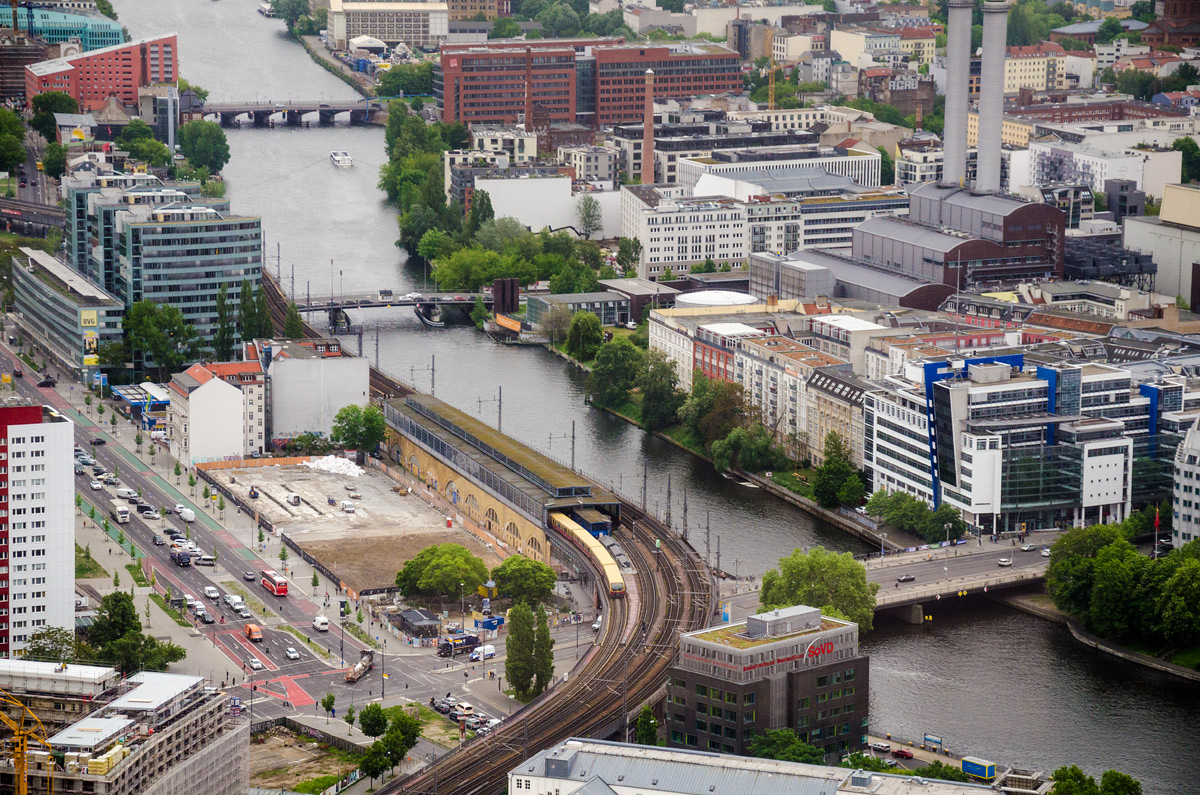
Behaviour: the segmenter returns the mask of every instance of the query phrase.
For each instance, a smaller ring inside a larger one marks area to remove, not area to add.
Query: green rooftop
[[[844,622],[840,622],[824,617],[819,628],[799,631],[781,635],[766,635],[754,638],[746,636],[746,623],[724,625],[690,637],[697,640],[738,649],[746,649],[768,644],[776,643],[782,640],[810,635],[844,626]]]

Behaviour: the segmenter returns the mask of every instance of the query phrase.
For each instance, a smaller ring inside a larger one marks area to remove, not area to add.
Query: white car
[[[298,652],[294,647],[287,647],[285,652],[285,656],[290,660],[298,660],[301,656]]]
[[[213,586],[206,586],[204,589],[204,593],[206,597],[214,601],[220,599],[220,594],[217,588]]]
[[[1000,558],[998,562],[999,567],[1012,567],[1013,563],[1012,559],[1008,558]]]
[[[258,659],[253,657],[248,659],[247,664],[251,670],[260,671],[258,670],[263,670],[264,666]]]
[[[102,490],[103,485],[100,481],[96,480],[92,480],[89,485],[92,490]]]
[[[869,746],[872,750],[883,753],[890,753],[891,747],[889,744],[880,742],[872,742]]]
[[[1035,545],[1027,543],[1021,547],[1021,551],[1026,551],[1024,552],[1032,551],[1036,548]]]
[[[1051,555],[1050,550],[1047,548],[1043,548],[1041,551],[1041,556],[1045,558],[1049,558]]]
[[[181,513],[184,510],[185,506],[181,504],[176,504],[174,507],[174,512],[177,514]]]

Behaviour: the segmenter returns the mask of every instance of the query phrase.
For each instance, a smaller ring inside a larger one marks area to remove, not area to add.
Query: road
[[[881,588],[900,590],[927,587],[940,581],[1005,571],[999,564],[1000,559],[1011,559],[1013,571],[1043,566],[1049,561],[1040,554],[1042,540],[1049,544],[1053,539],[1038,539],[1031,551],[1025,551],[1009,542],[994,544],[984,540],[982,547],[970,550],[971,542],[957,548],[958,554],[954,555],[954,549],[937,549],[922,553],[905,553],[903,561],[885,559],[884,566],[874,562],[867,569],[867,580],[880,583]],[[901,575],[914,577],[910,581],[898,582]]]

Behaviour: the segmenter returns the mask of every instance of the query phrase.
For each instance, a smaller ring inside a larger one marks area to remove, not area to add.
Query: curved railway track
[[[693,549],[639,507],[622,499],[622,522],[615,532],[638,572],[625,599],[611,600],[604,644],[591,650],[578,670],[510,717],[491,734],[455,748],[418,773],[380,787],[377,793],[453,793],[457,795],[492,795],[505,789],[507,773],[526,757],[571,736],[606,735],[625,726],[621,710],[643,703],[662,685],[673,658],[678,634],[707,626],[713,608],[711,580],[707,568]],[[263,284],[274,328],[283,329],[288,301],[270,274],[263,272]],[[369,388],[374,396],[387,397],[414,394],[414,389],[371,367]],[[325,336],[305,321],[305,335],[316,338]],[[602,572],[593,567],[595,582],[603,582]]]

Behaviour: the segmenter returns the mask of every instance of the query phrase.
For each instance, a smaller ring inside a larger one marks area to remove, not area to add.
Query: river
[[[881,616],[863,646],[872,656],[872,723],[880,731],[939,734],[952,750],[1047,768],[1074,761],[1095,775],[1112,766],[1141,778],[1148,793],[1182,793],[1194,789],[1188,771],[1196,765],[1187,729],[1200,707],[1200,689],[1095,655],[1079,646],[1059,627],[985,603],[974,603],[970,611],[938,610],[931,627],[908,627]],[[717,476],[706,463],[603,412],[585,408],[583,375],[543,350],[496,346],[472,328],[424,329],[409,312],[385,312],[378,340],[379,365],[386,371],[429,390],[432,368],[435,394],[494,425],[501,390],[503,431],[563,461],[571,459],[573,421],[576,465],[603,483],[639,500],[645,464],[648,506],[662,514],[671,483],[673,522],[681,528],[685,491],[692,544],[715,564],[719,542],[721,568],[758,576],[795,547],[822,545],[835,550],[866,551],[865,545],[774,499]],[[225,171],[235,212],[262,215],[269,269],[299,296],[389,288],[403,292],[423,289],[424,273],[396,247],[397,221],[374,184],[384,157],[381,128],[229,130],[232,160]],[[256,14],[257,0],[115,0],[122,21],[136,37],[177,31],[182,76],[210,90],[212,100],[353,99],[354,90],[316,65],[298,45],[286,39],[282,22]],[[347,150],[356,161],[353,169],[336,169],[328,160],[330,150]],[[364,354],[376,358],[375,334],[367,333]]]

